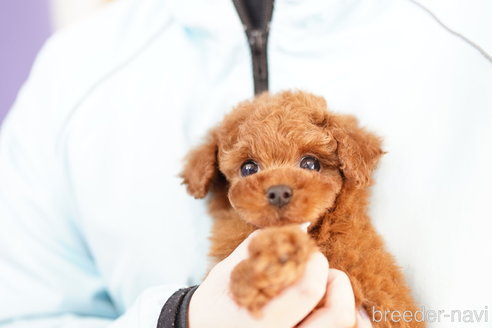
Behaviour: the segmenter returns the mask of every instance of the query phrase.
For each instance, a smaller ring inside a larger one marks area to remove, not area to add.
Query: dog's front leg
[[[286,288],[292,285],[301,277],[305,270],[306,264],[310,256],[316,249],[314,241],[297,226],[269,227],[257,234],[249,244],[249,258],[240,262],[232,272],[230,287],[233,298],[237,304],[248,309],[254,316],[260,316],[262,308],[273,298],[278,295]]]

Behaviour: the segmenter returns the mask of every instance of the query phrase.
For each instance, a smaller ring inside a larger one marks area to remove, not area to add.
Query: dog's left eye
[[[251,175],[256,173],[259,171],[259,167],[258,164],[251,160],[247,160],[249,161],[244,162],[241,167],[241,174],[243,177]]]
[[[301,159],[300,164],[299,164],[301,168],[309,170],[313,170],[318,171],[320,170],[320,164],[318,159],[313,156],[306,156]]]

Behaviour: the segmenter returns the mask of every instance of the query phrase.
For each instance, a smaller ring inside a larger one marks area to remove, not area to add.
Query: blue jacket
[[[46,44],[1,131],[0,142],[0,327],[154,327],[161,307],[174,290],[199,281],[206,270],[207,235],[210,224],[203,203],[188,197],[177,176],[182,166],[182,157],[235,103],[253,95],[249,49],[239,20],[230,0],[199,1],[119,0],[83,23],[58,33]],[[405,272],[418,301],[428,309],[492,309],[492,291],[490,190],[492,177],[492,64],[478,50],[443,28],[422,9],[406,0],[350,1],[276,1],[269,42],[270,86],[272,92],[296,87],[325,96],[332,110],[356,115],[363,124],[384,137],[387,154],[382,160],[373,192],[371,216]],[[429,327],[451,327],[449,319],[443,318]],[[478,322],[472,327],[490,327],[490,323]]]

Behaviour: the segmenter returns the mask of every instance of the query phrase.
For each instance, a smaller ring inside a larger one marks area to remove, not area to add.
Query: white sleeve
[[[0,137],[0,327],[28,327],[32,328],[51,327],[130,327],[155,328],[162,307],[169,296],[181,286],[159,286],[145,290],[128,310],[116,309],[87,247],[83,235],[74,219],[75,211],[64,174],[63,160],[56,153],[56,142],[63,117],[57,112],[56,91],[52,84],[57,79],[56,54],[46,49],[49,45],[44,49],[36,62],[30,78],[23,88],[13,109],[2,126]]]

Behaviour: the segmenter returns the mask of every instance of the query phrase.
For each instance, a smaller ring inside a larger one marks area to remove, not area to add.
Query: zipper
[[[255,96],[269,89],[268,68],[268,61],[267,52],[268,38],[273,9],[274,0],[264,0],[263,15],[262,14],[263,20],[260,27],[254,27],[250,17],[245,6],[244,0],[232,0],[235,6],[244,28],[247,38],[251,54]]]

